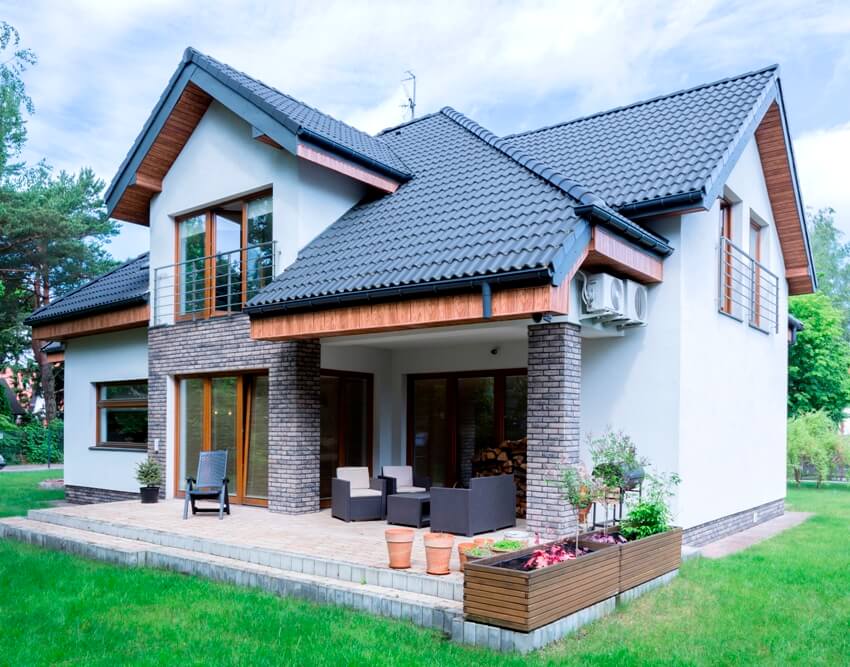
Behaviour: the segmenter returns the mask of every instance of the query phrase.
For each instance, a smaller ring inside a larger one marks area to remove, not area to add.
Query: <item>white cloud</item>
[[[794,141],[795,155],[803,202],[809,208],[816,209],[830,207],[836,210],[836,222],[850,240],[850,170],[850,121],[835,127],[803,134]]]

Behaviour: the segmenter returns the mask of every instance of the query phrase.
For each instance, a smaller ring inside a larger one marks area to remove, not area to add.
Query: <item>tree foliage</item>
[[[33,113],[33,102],[26,93],[22,75],[27,67],[36,63],[36,57],[32,50],[20,47],[20,38],[18,30],[3,20],[0,24],[0,175],[15,174],[22,168],[21,164],[11,162],[19,156],[26,140],[26,129],[24,113]]]
[[[824,293],[792,297],[788,303],[791,313],[804,323],[805,328],[798,334],[797,343],[789,348],[788,386],[789,416],[794,417],[804,413],[822,410],[835,422],[841,421],[844,408],[850,403],[850,348],[844,338],[843,315]]]
[[[837,466],[847,465],[850,454],[845,437],[839,434],[835,424],[826,412],[820,411],[804,413],[789,419],[787,433],[787,462],[798,487],[808,467],[814,469],[818,485],[828,478],[832,470]]]
[[[844,240],[844,234],[835,226],[834,209],[824,208],[810,215],[810,235],[813,257],[820,291],[827,295],[842,314],[846,337],[850,337],[850,244]]]

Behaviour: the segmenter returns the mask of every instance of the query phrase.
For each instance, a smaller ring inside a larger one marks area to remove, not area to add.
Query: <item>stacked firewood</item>
[[[480,450],[472,459],[472,472],[474,477],[483,477],[504,474],[513,474],[517,491],[516,502],[516,509],[517,517],[524,518],[526,514],[527,462],[527,439],[523,438],[515,441],[507,440],[494,447]]]

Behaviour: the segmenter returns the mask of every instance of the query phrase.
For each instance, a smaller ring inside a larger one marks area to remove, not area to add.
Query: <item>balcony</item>
[[[241,312],[245,303],[271,282],[276,274],[277,255],[274,242],[268,242],[217,254],[189,259],[181,262],[156,268],[154,272],[153,325],[169,324],[181,320],[202,319]]]
[[[778,333],[779,329],[779,277],[727,238],[721,237],[719,261],[720,265],[718,291],[720,312],[742,321],[747,321],[749,325],[765,333]]]

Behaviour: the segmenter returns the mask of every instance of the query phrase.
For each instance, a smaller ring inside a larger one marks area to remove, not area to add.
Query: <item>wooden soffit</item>
[[[609,271],[627,277],[644,284],[655,284],[663,281],[663,263],[660,258],[645,251],[613,234],[598,225],[593,227],[590,244],[581,268],[586,271]]]
[[[70,320],[33,326],[32,331],[32,338],[36,340],[65,340],[71,338],[92,335],[114,331],[135,328],[148,325],[150,317],[149,304],[140,304],[130,307],[81,317]]]
[[[491,321],[529,318],[536,314],[567,314],[569,302],[569,281],[557,287],[549,285],[494,290],[492,294],[492,317],[484,318],[482,292],[428,297],[290,313],[251,319],[251,334],[253,339],[276,340],[338,336],[487,322]]]
[[[770,106],[758,127],[755,134],[768,194],[784,258],[790,295],[813,293],[815,284],[808,246],[785,127],[779,105],[775,100]]]

